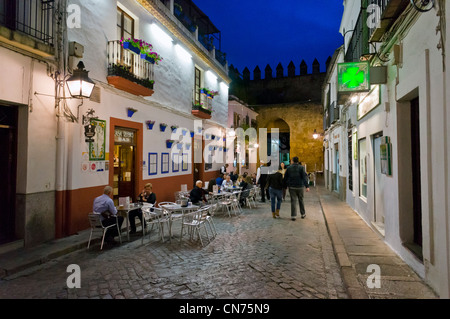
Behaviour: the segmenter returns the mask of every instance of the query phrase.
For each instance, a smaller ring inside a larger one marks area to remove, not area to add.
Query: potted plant
[[[183,146],[183,143],[178,143],[177,146],[178,149],[181,150]]]
[[[165,131],[167,126],[169,126],[165,123],[160,123],[160,131],[163,132]]]
[[[155,123],[155,121],[147,120],[146,123],[149,130],[152,130]]]
[[[127,112],[128,116],[129,117],[131,118],[137,110],[133,108],[127,108]]]
[[[194,131],[190,131],[190,135],[192,139],[193,138],[195,134],[195,132]]]
[[[185,143],[186,149],[187,150],[189,150],[191,145],[192,144],[188,143],[186,145]]]
[[[139,43],[139,40],[134,39],[130,38],[126,39],[122,38],[120,42],[120,43],[123,47],[123,48],[131,51],[137,54],[140,54],[141,50]]]
[[[144,41],[140,39],[136,39],[130,38],[126,39],[122,38],[120,42],[124,49],[127,49],[135,53],[140,55],[141,59],[145,59],[149,62],[158,64],[162,59],[162,57],[157,53],[153,51],[153,47],[151,44]]]
[[[171,147],[172,149],[173,144],[175,141],[171,139],[167,139],[166,142],[166,147],[170,149]]]
[[[182,130],[182,135],[185,136],[186,136],[187,132],[189,132],[185,129]]]
[[[176,133],[176,131],[178,127],[177,125],[172,125],[171,127],[172,133]]]

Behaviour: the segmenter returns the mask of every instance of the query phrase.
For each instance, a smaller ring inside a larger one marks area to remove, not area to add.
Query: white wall
[[[152,26],[154,22],[175,41],[176,37],[163,27],[160,23],[135,1],[124,0],[119,2],[122,8],[126,8],[127,12],[131,13],[136,20],[136,37],[152,44],[155,51],[163,57],[163,61],[156,65],[154,70],[155,74],[154,95],[145,99],[163,104],[175,110],[190,114],[192,105],[194,84],[194,64],[205,70],[204,85],[210,89],[218,91],[220,95],[215,97],[213,101],[213,111],[212,120],[226,126],[228,105],[228,85],[222,84],[223,80],[202,60],[192,52],[188,51],[192,58],[187,57],[176,47],[175,42],[164,40]],[[87,1],[73,0],[72,2],[80,5],[82,14],[81,29],[68,29],[69,41],[75,41],[85,46],[85,53],[83,59],[86,69],[90,71],[90,77],[98,81],[106,83],[107,67],[107,42],[117,40],[117,24],[116,1]]]
[[[20,112],[19,126],[25,130],[20,132],[19,154],[26,154],[28,161],[22,158],[18,158],[18,179],[17,192],[22,194],[35,193],[55,190],[56,115],[54,95],[55,91],[54,81],[47,74],[47,65],[39,61],[0,47],[0,67],[2,71],[0,78],[0,100],[8,104],[17,104],[28,111]],[[35,92],[48,95],[34,95]],[[28,132],[24,137],[23,132]]]

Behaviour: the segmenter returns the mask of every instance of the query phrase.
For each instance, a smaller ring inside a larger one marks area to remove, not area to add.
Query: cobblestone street
[[[38,267],[6,278],[0,282],[0,298],[43,298],[56,299],[105,298],[128,299],[132,298],[183,299],[348,299],[323,216],[317,191],[313,190],[305,196],[307,218],[290,221],[290,199],[282,204],[281,219],[272,219],[269,203],[258,203],[258,209],[245,209],[241,216],[215,214],[214,219],[218,234],[216,238],[202,248],[199,242],[193,242],[186,236],[180,244],[180,225],[174,225],[174,239],[163,243],[158,240],[156,232],[141,243],[141,235],[133,235],[130,241],[113,247],[106,245],[102,252],[96,244],[88,251],[84,249],[48,262]],[[81,270],[81,289],[68,289],[66,282],[68,276],[67,267],[71,264],[78,264]]]

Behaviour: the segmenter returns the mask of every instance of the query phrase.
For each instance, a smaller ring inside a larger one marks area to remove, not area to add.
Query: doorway
[[[115,205],[119,205],[119,197],[130,197],[133,202],[136,200],[135,197],[136,192],[135,188],[136,176],[136,169],[135,165],[136,161],[136,131],[134,130],[123,128],[116,128],[115,131],[114,156],[114,169],[113,198]]]
[[[381,167],[381,149],[380,149],[383,139],[383,133],[379,133],[374,135],[373,136],[373,157],[374,161],[373,165],[374,175],[374,203],[373,224],[383,236],[385,235],[384,228],[385,221],[383,192],[384,186],[384,181],[382,172]]]
[[[420,150],[420,121],[419,102],[419,98],[416,98],[411,101],[411,148],[412,170],[412,188],[413,210],[413,243],[421,248],[422,248],[422,212],[421,189],[421,173]]]
[[[335,190],[338,194],[339,192],[339,186],[340,188],[339,181],[340,172],[339,153],[339,145],[337,144],[336,143],[334,147],[335,151],[335,160],[334,158],[335,167],[334,171],[336,172],[334,184],[334,192]]]
[[[2,176],[2,181],[0,184],[0,202],[2,207],[0,210],[0,245],[14,241],[16,236],[15,229],[15,217],[16,187],[17,155],[17,127],[18,117],[17,108],[6,106],[0,106],[0,143],[2,150],[0,153],[0,176]]]

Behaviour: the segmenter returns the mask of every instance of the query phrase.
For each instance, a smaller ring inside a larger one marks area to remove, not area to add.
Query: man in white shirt
[[[228,188],[232,188],[233,186],[233,181],[232,183],[230,175],[226,175],[226,176],[225,180],[222,183],[221,190],[226,190]]]
[[[110,196],[112,193],[112,187],[106,186],[104,189],[104,194],[95,198],[93,204],[93,213],[102,215],[100,216],[103,226],[107,227],[113,224],[118,223],[120,230],[124,219],[122,216],[117,216],[117,210],[115,206],[113,201]],[[117,242],[113,238],[119,235],[116,227],[112,227],[107,230],[105,237],[105,241],[113,244]]]

